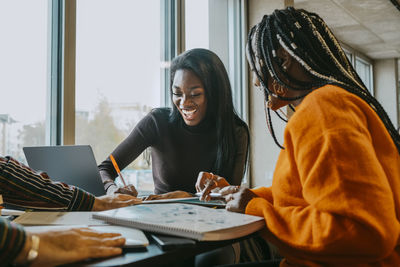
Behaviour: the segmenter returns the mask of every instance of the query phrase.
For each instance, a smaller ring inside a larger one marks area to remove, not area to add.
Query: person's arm
[[[250,189],[253,193],[259,197],[266,199],[266,200],[272,204],[273,202],[273,198],[272,194],[271,187],[257,187],[259,188]]]
[[[0,221],[0,236],[4,242],[0,243],[0,258],[1,266],[6,266],[13,264],[20,266],[53,266],[81,261],[86,259],[111,257],[122,253],[121,247],[125,242],[125,238],[122,238],[120,234],[114,233],[110,233],[98,232],[88,228],[75,228],[31,233],[27,232],[19,225],[7,222]]]
[[[238,126],[235,130],[236,143],[237,151],[236,149],[235,160],[233,166],[232,177],[231,175],[230,183],[223,177],[207,172],[200,172],[197,179],[195,186],[197,192],[202,192],[201,200],[211,200],[209,194],[213,189],[218,188],[220,189],[226,186],[231,185],[240,185],[242,181],[245,167],[247,159],[248,148],[249,144],[249,134],[246,128],[242,126]]]
[[[122,170],[138,157],[147,147],[151,146],[158,136],[158,130],[156,118],[153,110],[139,122],[125,140],[119,144],[112,153],[121,171]],[[118,175],[109,157],[98,166],[98,167],[105,189],[108,194],[116,192],[117,188],[114,182]]]
[[[385,158],[385,161],[392,161],[395,166],[399,164],[398,153],[388,134],[383,127],[366,125],[366,119],[359,110],[354,111],[349,108],[344,113],[342,109],[340,114],[335,114],[332,128],[319,135],[314,134],[311,127],[294,127],[285,132],[285,150],[282,150],[274,173],[274,197],[280,195],[279,202],[273,204],[266,199],[259,197],[252,198],[246,208],[246,213],[264,217],[270,234],[270,240],[282,250],[295,257],[321,261],[340,262],[341,260],[376,261],[385,257],[392,253],[398,241],[399,229],[399,222],[396,216],[393,190],[390,185],[390,181],[400,179],[399,172],[385,173],[371,139],[371,133],[367,127],[376,127],[376,134],[381,135],[381,140],[389,140],[384,146],[388,153],[394,152],[394,158]],[[314,111],[309,117],[326,127],[326,121],[318,120]],[[326,110],[332,115],[332,109],[325,106],[319,111]]]
[[[25,165],[10,157],[0,157],[0,193],[3,197],[4,202],[18,206],[28,208],[42,208],[54,210],[68,210],[85,211],[92,210],[95,199],[93,195],[79,188],[62,183],[50,180],[46,173],[40,173],[33,170]]]
[[[0,218],[0,262],[2,266],[7,266],[11,264],[17,257],[21,251],[24,247],[26,238],[26,234],[22,226],[12,223],[5,219]]]
[[[93,210],[97,211],[117,208],[139,203],[141,200],[131,196],[119,194],[108,196],[97,197],[77,187],[58,182],[54,182],[48,177],[46,173],[38,173],[21,163],[9,157],[4,158],[0,156],[0,193],[5,203],[27,208],[54,210],[85,211]]]
[[[236,128],[236,135],[235,133],[236,141],[236,146],[237,148],[235,156],[235,160],[233,164],[233,169],[232,176],[229,182],[230,182],[231,185],[241,185],[242,180],[244,175],[245,168],[247,157],[249,142],[249,134],[246,128],[242,126],[240,126]]]

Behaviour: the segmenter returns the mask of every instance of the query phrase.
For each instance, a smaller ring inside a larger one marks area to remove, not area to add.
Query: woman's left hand
[[[247,188],[243,187],[235,186],[227,186],[219,191],[224,198],[227,203],[226,205],[226,209],[233,212],[244,213],[247,205],[253,198],[257,197],[257,195]]]
[[[193,194],[183,191],[181,191],[177,190],[179,191],[174,191],[162,194],[154,195],[153,194],[142,198],[143,201],[152,200],[165,199],[184,198],[193,197]]]

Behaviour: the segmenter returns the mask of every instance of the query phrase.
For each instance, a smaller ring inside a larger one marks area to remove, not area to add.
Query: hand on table
[[[219,191],[224,198],[227,203],[226,205],[226,209],[233,212],[244,213],[247,205],[250,201],[252,199],[256,197],[257,197],[257,195],[247,188],[243,187],[235,186],[229,186],[224,188]]]
[[[128,186],[120,187],[115,186],[117,185],[112,185],[107,189],[107,193],[108,195],[112,194],[116,194],[117,193],[130,195],[135,197],[139,194],[138,193],[134,185],[130,184],[126,185]]]
[[[218,192],[218,190],[230,185],[226,180],[225,178],[206,172],[200,172],[198,176],[197,181],[195,186],[197,192],[202,192],[202,197],[201,195],[200,200],[205,201],[209,201],[211,198],[209,194],[212,192]]]
[[[148,196],[142,198],[143,201],[152,200],[165,199],[184,198],[192,197],[194,196],[190,193],[183,191],[176,190],[178,191],[174,191],[162,194],[152,194]]]
[[[114,194],[112,195],[105,195],[100,197],[96,197],[92,210],[95,211],[99,211],[124,207],[132,205],[141,203],[141,199],[130,195],[122,194]]]
[[[90,258],[103,258],[118,255],[122,253],[121,247],[125,244],[125,238],[122,238],[120,234],[114,233],[105,233],[86,228],[75,228],[75,229],[51,231],[47,231],[42,233],[36,233],[34,234],[40,238],[39,245],[38,256],[32,263],[30,266],[53,266],[75,262]],[[24,264],[27,258],[28,253],[31,247],[31,235],[27,233],[26,244],[14,262],[17,264]]]

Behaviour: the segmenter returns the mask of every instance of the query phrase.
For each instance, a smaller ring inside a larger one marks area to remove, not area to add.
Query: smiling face
[[[180,69],[175,72],[172,88],[172,100],[174,104],[179,111],[185,123],[189,126],[194,126],[199,124],[204,118],[206,114],[207,108],[207,101],[204,86],[200,79],[195,75],[192,71],[184,69]]]

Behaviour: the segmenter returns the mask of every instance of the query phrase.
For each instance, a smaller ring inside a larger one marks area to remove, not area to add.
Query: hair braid
[[[380,104],[370,93],[348,59],[338,41],[321,17],[316,14],[300,9],[289,8],[282,10],[275,10],[273,14],[264,17],[260,23],[253,27],[249,34],[247,50],[251,67],[255,70],[256,75],[263,89],[266,102],[269,94],[286,101],[292,101],[306,96],[306,93],[298,97],[284,97],[275,94],[266,87],[268,74],[281,85],[292,90],[308,90],[314,87],[319,87],[329,84],[336,85],[361,98],[372,108],[381,119],[400,153],[400,136],[391,121],[386,112]],[[295,59],[312,76],[312,83],[307,83],[295,80],[286,73],[276,52],[280,46]],[[279,147],[283,148],[277,141],[272,124],[270,109],[264,105],[268,127],[275,142]],[[260,59],[259,70],[256,69],[254,59]],[[251,45],[255,44],[255,52]],[[291,85],[284,81],[290,80]],[[288,106],[294,111],[293,105]],[[285,121],[277,112],[278,117]]]

